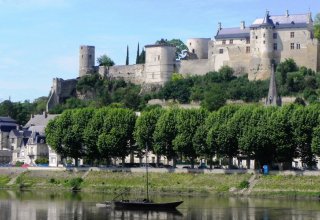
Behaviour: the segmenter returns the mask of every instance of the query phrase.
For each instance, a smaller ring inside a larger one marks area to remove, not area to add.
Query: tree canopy
[[[98,65],[101,66],[107,66],[107,67],[115,65],[114,61],[108,56],[105,54],[97,58]]]

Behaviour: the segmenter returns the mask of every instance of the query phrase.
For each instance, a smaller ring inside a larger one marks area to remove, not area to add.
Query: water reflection
[[[300,201],[261,199],[239,198],[205,197],[179,197],[179,199],[184,199],[184,203],[180,206],[176,212],[139,211],[117,210],[105,207],[101,208],[96,206],[96,202],[99,202],[111,199],[113,195],[76,193],[51,193],[29,192],[0,191],[0,220],[61,220],[67,219],[78,220],[86,219],[90,220],[111,219],[128,219],[132,220],[139,219],[171,219],[173,220],[188,219],[239,220],[271,220],[276,219],[291,220],[320,219],[320,206],[319,202],[311,201]],[[158,201],[167,201],[177,199],[173,197],[155,197],[154,199]]]

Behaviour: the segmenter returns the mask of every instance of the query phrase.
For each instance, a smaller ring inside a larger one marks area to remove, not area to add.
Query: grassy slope
[[[266,176],[261,176],[253,190],[253,195],[259,195],[272,196],[276,195],[281,196],[320,196],[320,176],[294,176],[290,175],[286,176],[280,175],[268,175]]]
[[[250,178],[250,174],[239,175],[207,174],[165,173],[150,173],[149,175],[150,191],[158,192],[179,193],[213,193],[228,192],[231,187],[238,188],[241,182]],[[123,173],[101,172],[91,172],[86,178],[81,186],[85,190],[117,191],[123,189],[129,189],[133,191],[142,191],[145,189],[146,175],[141,173]]]

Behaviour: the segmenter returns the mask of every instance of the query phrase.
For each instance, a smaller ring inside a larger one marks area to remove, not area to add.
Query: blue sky
[[[214,0],[99,0],[0,0],[0,102],[11,97],[12,101],[33,100],[38,97],[48,95],[54,77],[66,79],[78,77],[78,53],[80,45],[94,45],[96,49],[96,57],[106,53],[119,65],[125,63],[126,48],[129,44],[130,54],[130,63],[135,63],[137,45],[139,41],[141,46],[153,43],[157,40],[163,38],[169,39],[179,38],[185,42],[188,38],[199,37],[213,37],[216,33],[218,21],[222,22],[222,27],[229,27],[238,26],[243,19],[248,25],[256,18],[264,16],[267,8],[273,15],[284,14],[287,9],[293,14],[306,13],[310,9],[314,17],[320,10],[320,0],[314,0]]]

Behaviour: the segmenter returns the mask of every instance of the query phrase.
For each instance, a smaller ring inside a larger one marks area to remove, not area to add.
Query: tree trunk
[[[228,160],[228,166],[230,170],[232,163],[232,157],[229,157]]]
[[[159,167],[160,159],[160,157],[162,156],[158,155],[156,157],[157,161],[156,159],[156,167]]]
[[[248,169],[252,168],[250,167],[251,163],[250,165],[251,162],[250,159],[246,159],[247,170]]]
[[[194,158],[192,156],[190,159],[191,165],[192,170],[194,167]]]
[[[130,154],[130,163],[134,163],[134,153],[132,151]]]
[[[176,168],[177,159],[174,155],[173,160],[173,168]]]
[[[212,156],[209,158],[210,168],[211,170],[213,166],[213,161]]]
[[[125,157],[122,157],[122,167],[125,167]]]
[[[75,162],[75,167],[78,167],[78,158],[74,158]]]

